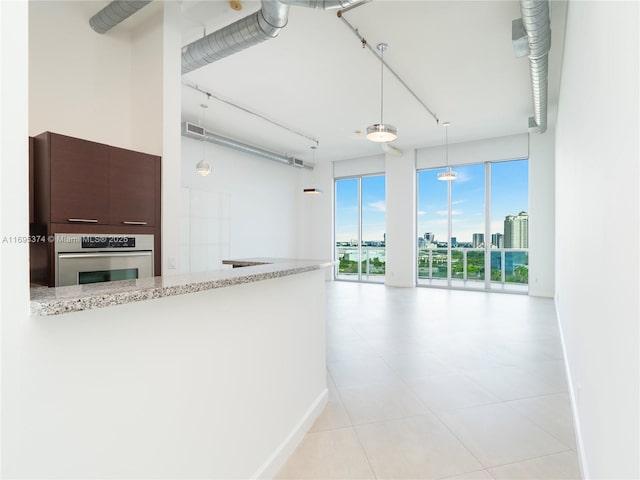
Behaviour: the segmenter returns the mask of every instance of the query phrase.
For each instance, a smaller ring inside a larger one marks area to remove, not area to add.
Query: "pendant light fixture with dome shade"
[[[449,122],[445,122],[442,124],[445,128],[445,149],[446,171],[438,173],[437,178],[442,181],[454,181],[457,177],[457,173],[451,170],[448,161],[448,127],[452,124]]]
[[[381,91],[380,122],[367,127],[367,131],[366,138],[371,141],[381,143],[391,142],[397,139],[397,130],[395,126],[383,122],[384,83],[384,63],[383,59],[384,53],[389,47],[387,43],[379,43],[376,48],[380,51],[381,69]]]
[[[205,152],[206,150],[206,127],[204,123],[206,109],[208,108],[208,104],[201,104],[200,106],[202,109],[202,115],[201,124],[203,128],[204,134],[202,141],[202,158],[196,165],[196,172],[202,176],[208,176],[211,172],[211,168],[210,164],[206,160]]]

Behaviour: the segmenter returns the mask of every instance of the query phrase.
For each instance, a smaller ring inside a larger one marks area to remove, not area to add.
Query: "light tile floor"
[[[329,403],[276,479],[580,479],[576,446],[557,323],[552,300],[516,295],[417,288],[390,288],[383,285],[335,282],[327,283],[327,355]]]

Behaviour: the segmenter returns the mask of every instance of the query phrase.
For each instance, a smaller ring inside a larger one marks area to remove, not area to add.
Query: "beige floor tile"
[[[576,453],[572,451],[560,453],[506,465],[489,469],[489,471],[496,480],[579,480],[581,477]]]
[[[346,428],[307,434],[301,444],[276,476],[276,479],[364,479],[371,479],[375,478],[353,428]]]
[[[565,451],[569,448],[560,442],[512,408],[504,404],[487,405],[446,412],[439,414],[439,418],[453,431],[456,436],[474,455],[486,468],[515,462],[559,452]]]
[[[378,479],[415,479],[438,478],[479,470],[482,466],[442,423],[430,415],[369,424],[355,427],[371,465]]]
[[[351,421],[329,374],[327,379],[328,389],[328,402],[324,409],[309,431],[312,432],[331,430],[344,427],[351,426]]]
[[[573,450],[576,450],[576,442],[570,402],[568,394],[557,394],[505,402],[512,407]]]
[[[429,408],[434,411],[441,411],[473,406],[488,404],[498,402],[497,398],[485,390],[467,376],[460,374],[437,376],[418,379],[406,380],[406,381],[422,401],[426,403]]]
[[[392,384],[401,381],[400,377],[394,373],[380,357],[374,358],[354,358],[348,361],[332,362],[328,364],[328,368],[335,383],[338,388],[349,388],[357,386],[380,383]]]
[[[341,402],[333,402],[330,400],[327,404],[322,412],[310,429],[309,432],[316,432],[336,429],[351,426],[351,422],[347,413]]]
[[[408,354],[405,352],[401,354],[393,354],[383,355],[383,361],[396,373],[405,380],[410,379],[421,378],[429,376],[439,376],[448,374],[458,373],[452,366],[442,361],[433,354],[424,351],[416,354]]]
[[[547,365],[546,370],[509,366],[464,371],[465,373],[481,386],[500,400],[505,401],[566,392],[567,388],[564,379],[564,369],[557,362],[553,362],[555,367],[561,370],[557,373],[552,373]]]
[[[481,470],[454,476],[452,477],[448,477],[442,480],[493,480],[493,477],[485,470]]]
[[[386,384],[376,384],[344,389],[340,389],[340,395],[351,420],[355,425],[385,420],[395,419],[431,413],[423,402],[408,387],[399,383],[396,385],[390,386]]]

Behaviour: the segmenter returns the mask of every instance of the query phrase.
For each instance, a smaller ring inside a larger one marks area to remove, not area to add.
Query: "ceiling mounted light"
[[[457,179],[457,173],[450,168],[448,162],[448,127],[451,125],[450,122],[445,122],[442,124],[445,128],[445,141],[446,141],[445,145],[446,167],[446,171],[438,173],[437,178],[442,181],[451,181]]]
[[[315,195],[320,194],[324,191],[318,188],[304,188],[302,193],[309,194],[313,194]],[[312,159],[314,166],[315,164],[315,151],[316,151],[318,147],[317,145],[314,145],[310,147],[312,151]]]
[[[388,124],[384,124],[383,119],[384,86],[383,80],[384,75],[384,63],[383,59],[384,53],[388,48],[387,43],[379,43],[376,48],[380,51],[381,67],[381,108],[380,123],[374,124],[368,127],[367,128],[367,133],[366,138],[371,141],[380,143],[381,142],[391,142],[397,139],[397,130],[395,126]]]
[[[203,128],[202,147],[202,158],[196,165],[196,170],[198,174],[202,176],[208,176],[211,172],[211,168],[210,164],[206,160],[205,151],[206,147],[205,143],[206,137],[206,126],[204,125],[204,121],[206,109],[209,106],[205,104],[201,104],[202,112],[201,124]]]

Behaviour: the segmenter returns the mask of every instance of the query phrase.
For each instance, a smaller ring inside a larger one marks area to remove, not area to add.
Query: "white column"
[[[389,286],[404,287],[415,287],[416,243],[416,189],[415,150],[406,151],[401,157],[386,155],[385,160],[386,184],[386,267],[385,284]]]
[[[529,276],[529,294],[533,296],[553,297],[555,289],[555,155],[555,130],[551,125],[545,134],[531,134],[529,142]]]
[[[162,275],[180,272],[180,268],[178,264],[180,257],[180,211],[181,179],[181,133],[180,129],[181,113],[181,45],[180,16],[180,4],[172,1],[164,3],[163,58],[163,116],[162,137],[163,141],[162,156]],[[175,265],[173,269],[168,266]]]
[[[0,300],[2,320],[2,352],[5,352],[5,342],[12,342],[7,332],[20,326],[29,310],[29,271],[27,238],[29,233],[28,214],[28,69],[28,7],[26,2],[0,2],[0,103],[2,107],[0,119],[0,230]],[[3,387],[6,362],[2,361]]]

